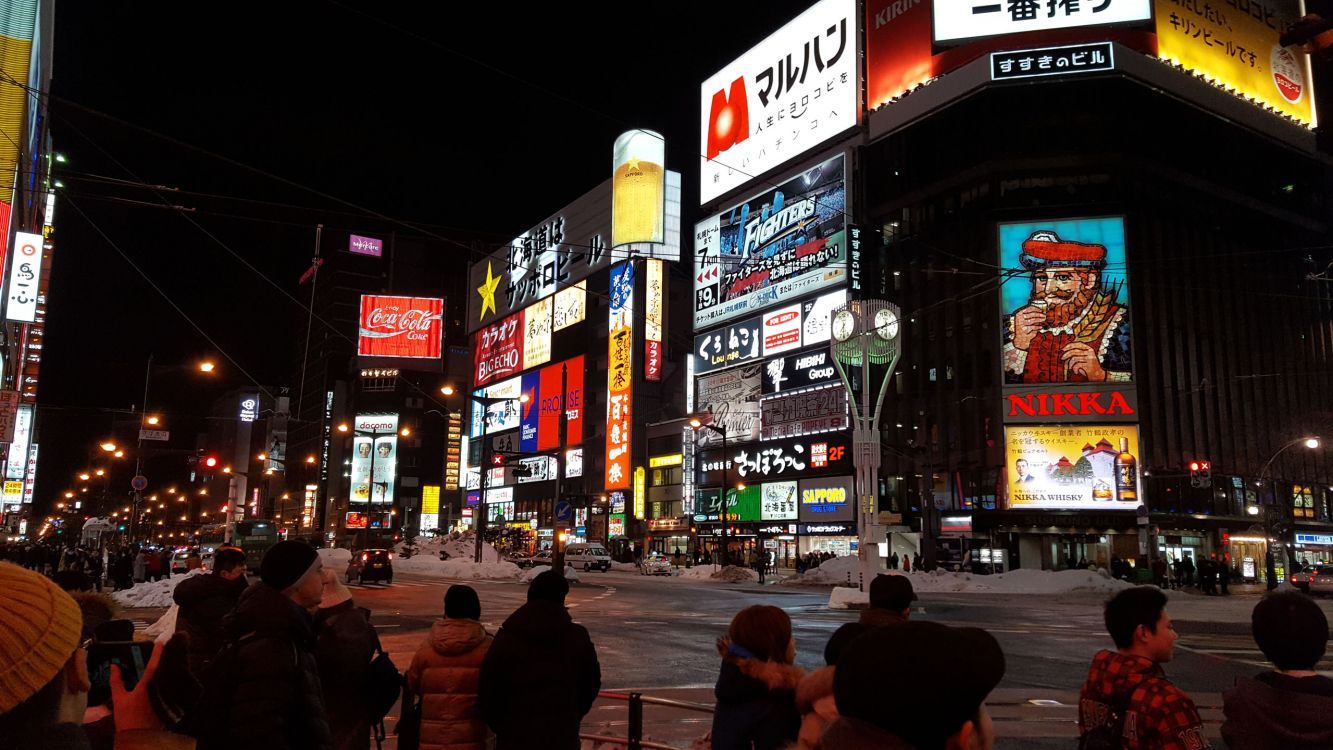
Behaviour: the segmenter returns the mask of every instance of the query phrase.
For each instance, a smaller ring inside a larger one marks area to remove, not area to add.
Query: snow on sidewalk
[[[747,583],[758,582],[758,573],[752,569],[735,566],[727,566],[720,569],[708,564],[702,564],[680,571],[676,578],[688,580],[737,583]]]
[[[471,557],[442,560],[435,556],[418,554],[407,560],[397,556],[393,562],[395,572],[408,573],[415,575],[466,580],[517,580],[523,571],[516,565],[506,561],[474,563]]]
[[[841,556],[822,562],[819,566],[809,569],[802,574],[791,576],[780,581],[778,585],[858,585],[860,572],[858,558],[854,556]]]
[[[202,569],[196,569],[184,575],[176,575],[153,582],[139,583],[128,589],[117,591],[111,594],[112,598],[124,607],[135,608],[170,607],[173,603],[172,595],[177,584],[189,577],[207,573]]]
[[[998,575],[981,575],[935,571],[927,573],[881,573],[889,575],[908,575],[916,593],[981,593],[1004,594],[1043,594],[1094,593],[1111,594],[1134,584],[1112,578],[1102,571],[1079,570],[1049,571],[1021,569]],[[855,588],[840,587],[831,591],[829,607],[835,609],[845,609],[855,604],[868,604],[868,593]]]

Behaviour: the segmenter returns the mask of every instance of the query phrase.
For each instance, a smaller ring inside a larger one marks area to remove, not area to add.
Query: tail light
[[[393,554],[394,553],[390,552],[388,554],[387,552],[387,557],[390,562],[393,558]]]
[[[368,561],[369,557],[368,553],[363,553],[361,557],[361,558],[363,562]]]

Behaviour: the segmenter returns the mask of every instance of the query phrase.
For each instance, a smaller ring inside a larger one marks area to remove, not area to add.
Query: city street
[[[647,695],[710,703],[718,661],[713,645],[737,610],[752,604],[773,603],[790,613],[796,629],[798,665],[807,668],[821,666],[824,642],[839,625],[856,619],[856,612],[828,610],[828,588],[703,583],[614,572],[582,574],[583,581],[573,585],[568,601],[573,617],[589,629],[601,659],[604,690],[641,691]],[[1008,661],[1006,677],[989,702],[1003,749],[1068,747],[1076,732],[1077,694],[1092,654],[1111,645],[1101,623],[1100,595],[1015,596],[970,594],[923,594],[912,617],[988,629],[1000,641]],[[1219,742],[1221,694],[1237,677],[1261,671],[1263,662],[1248,633],[1248,614],[1258,595],[1239,595],[1223,600],[1176,592],[1167,612],[1175,611],[1180,641],[1167,674],[1197,701],[1214,742]],[[404,669],[442,605],[442,596],[450,582],[399,574],[392,585],[351,586],[356,602],[372,610],[372,618],[396,664]],[[646,731],[655,739],[684,747],[707,732],[710,718],[706,713],[646,708]],[[482,598],[484,624],[493,631],[525,598],[526,586],[511,582],[471,582]],[[625,734],[625,703],[602,699],[587,718],[584,730],[600,734]],[[885,675],[886,688],[894,692],[914,689],[912,675]],[[136,610],[131,615],[147,624],[164,610]],[[1333,661],[1325,660],[1320,669],[1333,675]]]

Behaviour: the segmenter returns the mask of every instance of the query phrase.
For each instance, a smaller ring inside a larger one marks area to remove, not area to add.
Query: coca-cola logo
[[[363,328],[367,330],[363,335],[383,338],[405,335],[410,340],[426,340],[441,316],[427,310],[413,309],[404,310],[399,306],[375,307],[367,313],[363,322]]]

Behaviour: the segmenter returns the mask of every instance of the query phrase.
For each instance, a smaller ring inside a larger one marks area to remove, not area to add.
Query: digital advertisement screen
[[[1009,506],[1014,509],[1037,508],[1068,509],[1135,510],[1140,503],[1138,463],[1139,449],[1137,425],[1075,425],[1041,426],[1006,426],[1006,470]]]
[[[358,356],[417,358],[437,358],[441,357],[443,299],[362,295],[358,344]]]
[[[399,418],[397,414],[357,415],[354,422],[350,485],[350,502],[357,503],[388,504],[393,503],[396,472],[396,453]]]

